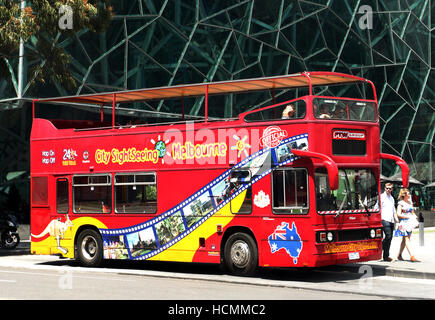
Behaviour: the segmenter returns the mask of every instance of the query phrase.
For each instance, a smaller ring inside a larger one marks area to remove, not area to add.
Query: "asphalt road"
[[[189,279],[164,278],[132,274],[124,274],[81,272],[68,271],[63,269],[55,270],[11,270],[0,268],[0,284],[1,290],[0,299],[37,299],[48,300],[52,299],[93,300],[144,300],[152,299],[177,300],[241,300],[262,300],[274,297],[278,299],[341,299],[369,299],[375,297],[363,295],[343,293],[326,293],[313,290],[303,290],[296,288],[288,288],[276,286],[256,285]]]
[[[327,268],[303,270],[299,269],[261,269],[256,277],[236,277],[225,274],[216,266],[210,265],[152,262],[133,262],[119,261],[109,262],[100,268],[82,268],[73,261],[50,256],[37,256],[26,255],[0,257],[0,299],[13,300],[113,300],[187,300],[191,301],[204,300],[336,300],[435,299],[435,280],[413,279],[383,276],[372,276],[370,269],[361,269],[359,274]]]

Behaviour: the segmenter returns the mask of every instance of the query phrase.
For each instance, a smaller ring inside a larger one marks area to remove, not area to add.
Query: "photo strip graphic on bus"
[[[281,143],[272,148],[267,146],[235,165],[176,206],[156,217],[143,223],[125,228],[117,229],[100,229],[103,238],[104,254],[105,259],[116,258],[128,258],[138,260],[143,260],[154,256],[172,246],[188,235],[208,219],[262,178],[269,174],[275,168],[291,163],[297,158],[291,153],[291,149],[306,150],[308,146],[308,134],[306,133],[281,140]],[[249,172],[249,174],[231,178],[231,172]],[[112,251],[117,253],[112,255]]]

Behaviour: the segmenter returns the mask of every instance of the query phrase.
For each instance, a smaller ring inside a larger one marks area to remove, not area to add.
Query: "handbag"
[[[411,231],[419,226],[419,223],[416,216],[413,213],[407,221],[406,226],[406,228],[405,226],[406,231],[410,232]]]

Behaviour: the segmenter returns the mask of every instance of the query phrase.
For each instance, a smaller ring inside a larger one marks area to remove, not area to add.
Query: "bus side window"
[[[156,172],[150,172],[148,173],[124,173],[115,175],[115,213],[133,213],[137,214],[144,213],[157,213],[157,193]]]
[[[231,193],[235,192],[242,187],[246,183],[250,183],[251,178],[251,174],[249,170],[237,170],[230,173],[230,184],[227,192]],[[249,186],[246,190],[245,197],[239,209],[239,202],[237,205],[233,198],[233,200],[230,203],[231,212],[234,214],[250,214],[252,211],[252,186]]]
[[[250,113],[245,116],[245,120],[248,122],[261,121],[270,121],[294,119],[301,119],[305,117],[306,113],[306,104],[304,100],[298,100],[290,102],[285,102],[277,106],[272,107],[261,110],[256,112]]]
[[[308,213],[308,180],[307,171],[304,169],[277,169],[273,171],[272,178],[272,192],[273,204],[272,209],[275,214],[303,214]]]
[[[69,183],[67,178],[58,178],[56,182],[56,209],[57,213],[62,214],[67,214],[69,211]]]
[[[112,193],[111,176],[108,174],[96,174],[94,175],[78,175],[73,177],[73,212],[78,214],[83,213],[110,213],[112,206]]]
[[[48,206],[48,178],[46,177],[32,177],[31,181],[32,185],[32,206]]]

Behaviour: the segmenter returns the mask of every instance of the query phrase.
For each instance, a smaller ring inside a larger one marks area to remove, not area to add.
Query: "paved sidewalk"
[[[402,256],[405,261],[401,261],[397,260],[397,256],[400,248],[401,237],[393,237],[390,252],[390,257],[396,259],[395,262],[374,261],[344,265],[340,265],[341,268],[346,268],[350,271],[358,272],[359,268],[363,265],[368,265],[372,267],[374,275],[382,275],[417,278],[424,279],[435,279],[435,227],[424,228],[424,245],[420,246],[420,233],[418,228],[413,231],[411,238],[411,249],[414,255],[421,262],[411,262],[410,257],[406,248],[403,251]]]

